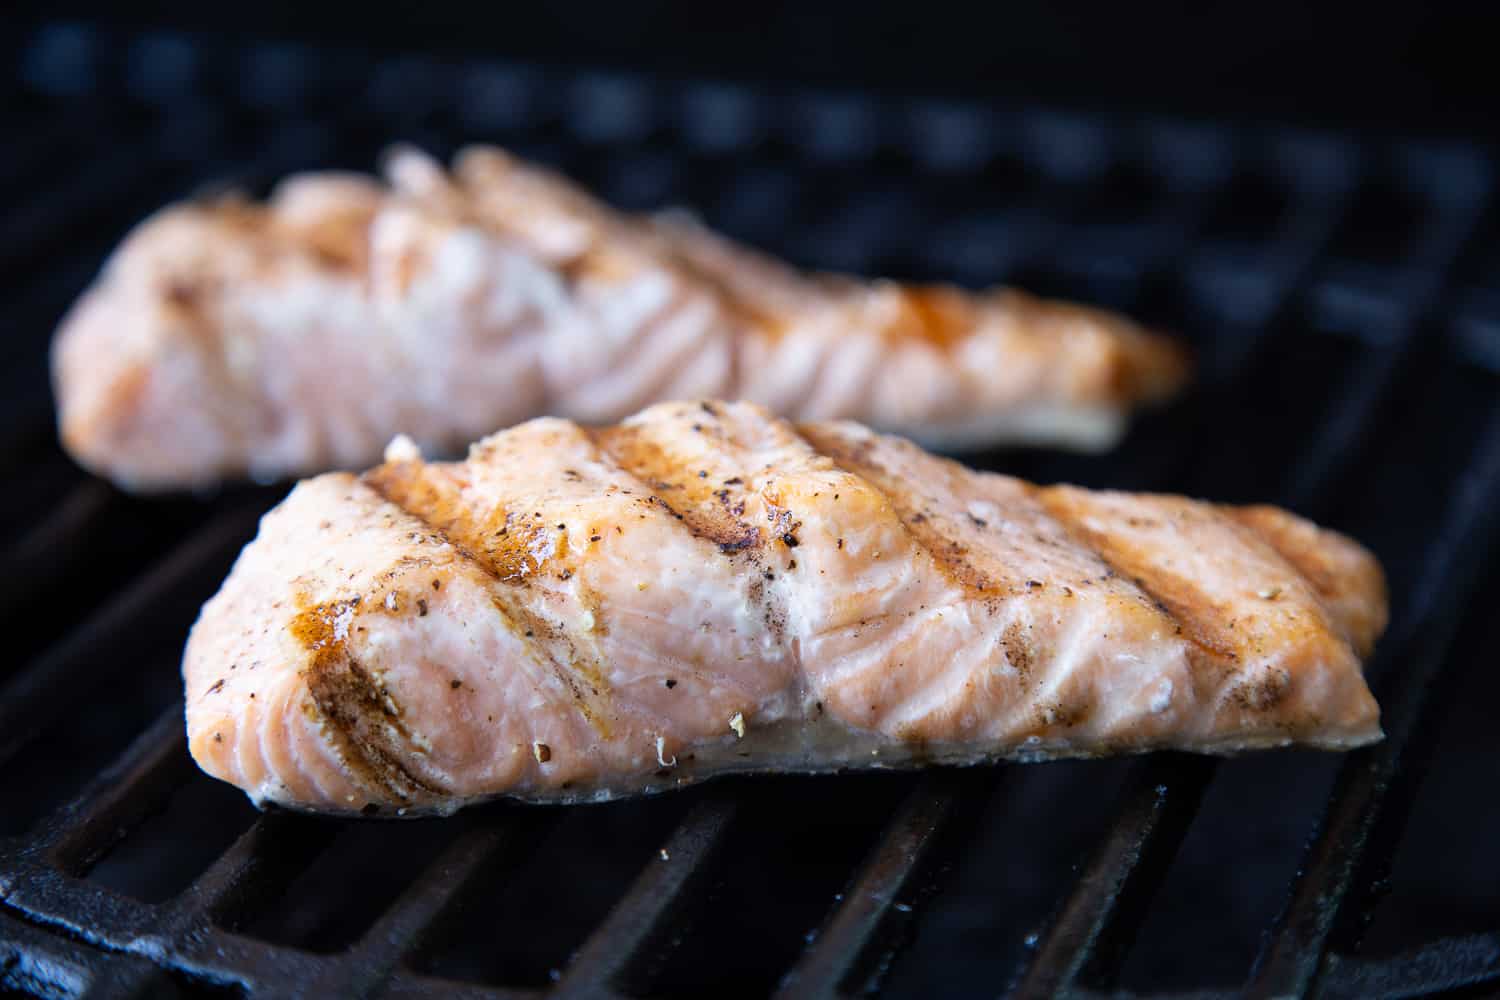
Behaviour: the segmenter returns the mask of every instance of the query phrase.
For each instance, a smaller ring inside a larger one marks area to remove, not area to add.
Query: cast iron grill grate
[[[645,996],[971,993],[1066,994],[1412,996],[1500,983],[1500,912],[1480,905],[1469,923],[1381,935],[1382,893],[1434,762],[1444,721],[1462,710],[1494,627],[1477,611],[1500,583],[1489,570],[1500,499],[1500,240],[1489,204],[1495,172],[1486,152],[1459,144],[1366,140],[1289,130],[774,90],[473,61],[381,60],[367,53],[48,23],[21,37],[0,104],[7,145],[0,153],[0,302],[5,305],[0,572],[11,657],[0,683],[0,987],[46,996]],[[982,284],[1004,280],[1126,309],[1194,339],[1203,377],[1191,398],[1143,421],[1122,450],[1104,459],[996,452],[976,462],[1034,478],[1279,502],[1351,532],[1377,549],[1390,572],[1395,620],[1370,670],[1385,711],[1386,742],[1346,758],[1291,754],[1223,763],[1185,757],[843,778],[730,781],[649,801],[573,810],[488,806],[439,823],[353,824],[253,812],[239,796],[197,773],[186,755],[175,663],[186,628],[277,491],[240,489],[207,499],[135,500],[83,475],[57,449],[44,373],[47,341],[59,316],[133,219],[204,184],[264,185],[290,170],[329,164],[367,169],[388,139],[405,137],[446,155],[458,138],[495,141],[564,169],[626,208],[687,203],[717,226],[808,265]],[[1209,879],[1219,839],[1258,884],[1228,913]],[[1270,860],[1242,853],[1247,830],[1270,831]],[[1204,925],[1241,931],[1233,942],[1203,945]],[[1458,870],[1483,895],[1487,870]],[[1472,801],[1463,821],[1500,818]],[[1466,766],[1493,773],[1494,748]]]

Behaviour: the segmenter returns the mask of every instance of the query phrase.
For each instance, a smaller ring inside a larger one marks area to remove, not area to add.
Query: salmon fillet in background
[[[855,419],[945,448],[1029,442],[1100,451],[1118,440],[1131,409],[1171,396],[1188,377],[1183,348],[1116,315],[997,289],[981,293],[800,273],[675,216],[633,217],[615,212],[558,177],[489,147],[460,154],[451,173],[410,149],[388,156],[384,180],[353,174],[293,175],[263,204],[230,196],[169,206],[131,232],[63,322],[53,345],[53,368],[62,440],[79,462],[130,490],[198,487],[228,478],[269,479],[372,464],[389,438],[404,432],[433,454],[451,454],[493,430],[542,414],[611,423],[656,400],[704,396],[747,399],[799,420]]]
[[[192,630],[184,662],[191,753],[207,772],[244,788],[255,801],[324,812],[446,812],[492,795],[574,802],[656,791],[735,771],[809,771],[1129,753],[1164,748],[1219,754],[1292,744],[1342,750],[1379,740],[1378,711],[1361,669],[1387,619],[1380,565],[1355,542],[1273,507],[1229,507],[1177,497],[1034,486],[1010,477],[976,472],[850,422],[793,424],[754,404],[705,402],[659,404],[614,426],[589,429],[559,418],[536,419],[479,441],[462,463],[426,463],[409,440],[394,441],[383,464],[360,476],[333,473],[302,483],[270,514]]]

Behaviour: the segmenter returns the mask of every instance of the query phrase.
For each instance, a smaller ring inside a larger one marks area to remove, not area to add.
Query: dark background
[[[146,570],[239,499],[146,501],[102,490],[57,450],[45,388],[45,343],[55,323],[130,224],[160,205],[229,176],[261,189],[290,170],[331,164],[368,170],[387,141],[406,136],[440,149],[488,138],[560,167],[614,203],[641,209],[681,200],[727,231],[806,265],[978,284],[999,280],[1125,310],[1192,340],[1203,366],[1197,394],[1143,420],[1118,452],[1100,457],[999,453],[988,464],[1034,478],[1287,503],[1366,542],[1386,564],[1406,645],[1390,640],[1373,670],[1382,700],[1439,634],[1432,620],[1454,608],[1464,624],[1445,660],[1452,708],[1436,716],[1443,735],[1391,878],[1359,881],[1359,894],[1389,892],[1363,942],[1366,957],[1397,957],[1442,935],[1491,933],[1499,923],[1500,760],[1493,734],[1500,575],[1491,569],[1475,589],[1445,578],[1436,559],[1452,502],[1492,426],[1500,374],[1500,220],[1487,190],[1500,129],[1493,54],[1500,14],[1471,9],[1083,4],[942,5],[414,3],[387,5],[221,3],[23,4],[0,46],[39,37],[19,63],[21,127],[6,134],[17,170],[0,192],[0,308],[9,328],[0,398],[22,415],[4,420],[18,474],[0,509],[3,542],[31,539],[46,578],[13,573],[11,656],[18,670],[63,642],[112,680],[87,687],[85,724],[56,725],[0,777],[1,833],[17,832],[68,797],[176,699],[182,632],[220,578],[239,535],[164,602],[104,635],[131,641],[102,655],[71,639],[100,605],[138,592]],[[925,996],[942,973],[956,996],[998,991],[1107,829],[1141,762],[1103,761],[998,770],[976,828],[888,978],[894,995]],[[1268,753],[1224,763],[1150,911],[1120,982],[1131,990],[1238,985],[1281,907],[1344,757]],[[773,986],[816,929],[909,784],[902,776],[735,784],[753,815],[736,831],[728,865],[661,980],[679,996],[753,994]],[[691,800],[665,799],[571,813],[524,878],[483,898],[470,929],[425,958],[422,972],[542,987],[598,923]],[[447,824],[353,827],[245,933],[274,942],[337,953],[460,831],[508,814],[498,808]],[[192,772],[168,806],[89,872],[90,882],[152,903],[171,898],[255,820],[239,793]],[[720,103],[697,117],[672,103],[696,87],[610,87],[596,71],[615,68],[628,80],[751,81],[772,127],[703,145]],[[416,54],[547,67],[514,102],[423,94]],[[959,114],[957,149],[911,149],[931,133],[892,111],[916,94],[965,98],[932,109],[1000,108],[994,116]],[[807,97],[831,93],[893,118],[874,127]],[[605,98],[643,94],[660,103],[631,126]],[[28,145],[50,129],[63,153],[27,163]],[[527,913],[527,934],[486,934]],[[194,74],[174,75],[179,52],[195,53]],[[92,513],[67,522],[80,497]],[[1305,490],[1308,471],[1332,485]]]
[[[651,0],[617,3],[465,3],[443,0],[395,5],[273,1],[245,3],[20,3],[20,16],[85,17],[115,22],[468,55],[487,54],[541,62],[917,93],[979,96],[1099,109],[1154,110],[1217,118],[1237,116],[1371,129],[1500,136],[1494,46],[1500,35],[1500,8],[1493,4],[1336,4],[930,3],[688,3]]]

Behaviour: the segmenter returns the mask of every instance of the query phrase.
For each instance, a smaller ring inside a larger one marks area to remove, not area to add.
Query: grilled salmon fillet
[[[1171,395],[1187,377],[1181,348],[1114,315],[1000,289],[982,293],[802,274],[676,217],[636,218],[616,213],[558,177],[484,147],[461,154],[450,173],[417,151],[398,152],[387,159],[385,181],[349,174],[294,175],[264,204],[232,196],[169,207],[134,230],[61,325],[52,352],[62,440],[79,461],[128,488],[145,490],[199,485],[246,475],[261,479],[370,465],[393,434],[402,431],[432,453],[456,453],[478,436],[540,414],[609,423],[657,400],[706,396],[750,399],[798,419],[851,418],[944,446],[1030,441],[1101,450],[1118,438],[1130,408]]]
[[[1378,710],[1360,669],[1387,620],[1380,566],[1358,544],[1273,507],[1232,508],[1176,497],[1041,486],[972,470],[851,422],[793,424],[752,403],[659,403],[617,425],[592,429],[558,418],[537,419],[479,441],[462,463],[426,463],[409,440],[394,441],[383,464],[360,476],[334,472],[301,483],[264,523],[192,630],[184,661],[190,751],[205,770],[246,790],[255,801],[321,811],[444,812],[493,795],[570,802],[654,791],[731,771],[836,769],[1100,755],[1169,748],[1217,754],[1291,744],[1343,750],[1379,739]]]

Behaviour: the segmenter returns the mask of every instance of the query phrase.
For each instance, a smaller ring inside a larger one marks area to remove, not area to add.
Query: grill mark
[[[409,747],[415,744],[401,717],[401,709],[347,649],[347,632],[341,633],[335,621],[343,615],[353,616],[359,599],[311,605],[299,594],[300,609],[289,629],[308,652],[309,662],[302,672],[315,709],[327,723],[340,757],[362,783],[407,802],[418,792],[441,796],[447,790],[418,776],[401,760],[401,748],[388,738],[389,725]]]
[[[530,526],[530,520],[516,519],[501,538],[507,541],[495,550],[506,554],[496,557],[486,546],[486,539],[497,537],[493,531],[464,524],[470,514],[455,496],[444,496],[442,488],[423,475],[426,465],[410,463],[384,464],[361,477],[377,494],[426,526],[471,566],[494,583],[488,595],[504,626],[516,637],[532,660],[549,668],[570,693],[579,712],[605,739],[610,736],[611,695],[598,664],[588,663],[570,637],[511,597],[509,588],[525,585],[525,578],[508,559],[517,546],[531,543],[515,539],[534,537],[547,528]],[[564,644],[569,655],[565,660],[555,655],[541,640]]]
[[[467,198],[477,200],[488,194],[501,196],[508,202],[525,199],[531,209],[558,214],[589,229],[594,239],[590,247],[575,259],[553,263],[572,286],[588,272],[609,270],[597,258],[606,251],[616,258],[630,256],[634,264],[668,271],[717,303],[725,315],[738,326],[732,341],[738,344],[751,334],[775,340],[788,324],[755,297],[745,295],[712,264],[677,237],[664,234],[647,219],[610,210],[565,178],[511,162],[499,168],[488,160],[484,163],[461,164],[457,176]],[[492,212],[484,213],[489,224],[506,231],[503,219]]]
[[[1281,528],[1296,530],[1295,523],[1283,523],[1290,515],[1276,508],[1219,506],[1219,512],[1252,533],[1255,538],[1273,550],[1299,575],[1318,598],[1327,616],[1361,657],[1368,657],[1382,630],[1387,611],[1384,581],[1377,566],[1374,582],[1376,593],[1361,593],[1358,577],[1341,573],[1323,560],[1330,555],[1322,544],[1312,551]],[[1312,525],[1314,536],[1321,543],[1324,530]],[[1351,614],[1346,603],[1359,602],[1359,610]]]
[[[1191,605],[1176,599],[1146,579],[1155,572],[1134,573],[1111,557],[1092,532],[1049,500],[1054,494],[1047,488],[1023,484],[1029,496],[1037,502],[1042,513],[1060,528],[1065,538],[1116,576],[1133,584],[1145,600],[1188,641],[1187,654],[1196,674],[1210,680],[1213,691],[1228,691],[1230,703],[1266,712],[1284,698],[1285,688],[1273,682],[1233,682],[1241,667],[1239,650],[1220,639],[1215,619],[1199,615]],[[890,473],[871,457],[879,439],[861,439],[851,449],[840,439],[827,436],[816,425],[797,428],[812,446],[880,493],[895,508],[908,535],[918,547],[925,549],[954,581],[981,593],[993,584],[949,546],[953,544],[923,512],[907,513],[902,489],[885,489],[882,479],[903,486],[905,482]],[[1091,704],[1037,704],[1037,721],[1047,727],[1076,725],[1086,720],[1092,711]],[[1017,665],[1024,679],[1046,664],[1008,632],[1000,638],[1009,655],[1025,662]]]
[[[370,470],[361,477],[361,481],[384,499],[421,523],[441,541],[451,546],[467,561],[489,577],[504,583],[524,582],[530,574],[538,572],[555,551],[543,557],[538,555],[548,538],[548,527],[528,518],[519,518],[502,509],[492,510],[482,530],[470,525],[466,530],[463,521],[472,519],[461,503],[454,485],[424,476],[425,465],[418,463],[389,463]],[[466,537],[462,539],[455,536],[461,530]]]
[[[628,478],[650,502],[660,506],[694,536],[712,543],[726,556],[748,551],[751,555],[763,545],[764,538],[759,528],[742,519],[748,490],[744,488],[742,470],[736,469],[736,489],[731,490],[715,477],[700,477],[697,470],[688,467],[635,427],[617,426],[609,428],[584,430],[600,459],[623,477]],[[683,499],[675,504],[660,495],[668,492]],[[658,488],[664,483],[670,486],[666,489]]]
[[[345,205],[320,217],[317,221],[299,225],[293,225],[284,220],[273,217],[273,223],[302,246],[324,268],[330,271],[362,274],[367,270],[369,261],[368,236],[377,210],[371,206]]]
[[[1324,566],[1302,548],[1293,544],[1270,528],[1249,509],[1220,506],[1220,512],[1248,531],[1260,542],[1273,550],[1296,571],[1319,597],[1329,602],[1336,602],[1341,596],[1338,579],[1332,576]]]
[[[1204,667],[1222,680],[1225,675],[1240,670],[1240,655],[1237,649],[1224,643],[1220,637],[1216,619],[1200,614],[1189,603],[1176,598],[1148,576],[1156,572],[1154,568],[1140,568],[1144,573],[1133,571],[1111,555],[1101,537],[1063,508],[1056,487],[1031,487],[1031,493],[1071,542],[1092,555],[1118,577],[1131,583],[1189,641],[1188,654],[1195,671]]]
[[[927,553],[937,567],[954,583],[969,591],[984,594],[999,591],[1000,585],[966,558],[969,550],[965,543],[942,532],[931,516],[909,501],[917,499],[915,492],[893,486],[903,481],[871,458],[879,439],[865,438],[850,446],[841,439],[827,435],[823,428],[814,424],[798,424],[795,429],[810,448],[881,496],[894,512],[904,531],[918,549]]]
[[[758,263],[759,254],[715,233],[696,234],[610,210],[563,177],[539,175],[534,168],[476,162],[457,168],[458,181],[467,200],[479,202],[487,194],[563,216],[590,229],[593,245],[575,260],[553,263],[571,284],[597,262],[591,260],[607,245],[615,255],[624,252],[647,266],[668,271],[714,301],[733,325],[730,388],[741,395],[745,373],[742,352],[752,337],[773,346],[795,328],[798,319],[828,302],[836,302],[880,286],[834,276],[805,274],[774,260]],[[916,341],[945,352],[971,335],[989,312],[1010,316],[1023,337],[1051,343],[1054,326],[1082,326],[1107,345],[1111,359],[1102,383],[1092,394],[1116,401],[1163,394],[1180,382],[1187,365],[1181,348],[1139,335],[1133,326],[1100,311],[1028,296],[1015,290],[970,294],[955,287],[891,284],[900,310],[894,322],[876,333],[883,339]],[[787,289],[765,293],[744,287],[734,276],[767,265],[779,273],[767,281],[787,283]],[[504,219],[492,211],[484,213],[490,225],[505,231]],[[822,379],[828,356],[826,351],[813,375],[813,385]]]
[[[351,767],[395,796],[408,801],[418,792],[444,797],[450,790],[421,778],[401,760],[402,747],[389,738],[387,727],[394,729],[398,737],[409,746],[414,745],[412,735],[402,719],[398,705],[394,716],[384,702],[391,696],[378,685],[358,661],[345,650],[341,658],[345,669],[333,668],[308,674],[308,689],[318,709],[337,735]]]
[[[882,479],[905,487],[905,480],[889,472],[871,457],[877,446],[879,438],[862,438],[851,449],[840,439],[825,435],[817,425],[799,425],[797,431],[821,454],[880,494],[896,512],[906,534],[918,548],[926,551],[945,574],[976,597],[991,596],[1002,587],[962,557],[967,550],[955,539],[950,539],[937,528],[931,515],[912,509],[903,490],[884,488]],[[1000,633],[1000,643],[1025,688],[1033,688],[1041,683],[1037,678],[1055,666],[1055,653],[1038,649],[1024,626],[1014,620]],[[1096,707],[1090,700],[1074,698],[1033,704],[1032,710],[1037,725],[1041,730],[1066,729],[1086,723]],[[1077,542],[1083,550],[1094,554],[1106,567],[1111,565],[1094,547]],[[1040,581],[1028,581],[1021,586],[1027,591],[1038,589]],[[1057,520],[1045,507],[1039,504],[1040,512]],[[907,721],[908,728],[916,728],[920,719]],[[1176,620],[1155,602],[1170,622]]]
[[[173,274],[159,291],[161,306],[185,335],[186,342],[199,357],[208,381],[216,389],[205,397],[211,400],[224,399],[232,402],[242,395],[243,387],[235,377],[227,355],[227,340],[217,314],[221,296],[217,294],[222,287],[210,276]],[[245,455],[252,453],[251,429],[243,414],[252,411],[241,404],[213,407],[213,419],[228,439],[227,453]]]
[[[252,252],[245,269],[257,279],[283,277],[289,272],[338,290],[367,280],[369,269],[368,233],[379,210],[378,205],[337,202],[315,217],[296,222],[286,218],[276,200],[251,202],[238,195],[226,195],[190,208],[206,216],[214,226],[226,229]],[[160,301],[186,332],[216,390],[208,398],[240,401],[238,405],[213,406],[214,421],[227,438],[226,454],[236,456],[240,470],[278,428],[281,419],[262,405],[246,405],[245,376],[232,366],[222,320],[226,288],[243,279],[244,273],[228,272],[218,260],[196,273],[174,265],[175,272],[160,292]],[[325,419],[308,423],[311,439],[299,468],[341,464],[334,440],[335,432]]]
[[[470,518],[450,484],[439,483],[424,475],[425,465],[418,463],[388,463],[366,472],[360,480],[386,501],[419,522],[442,542],[447,544],[467,563],[494,581],[509,584],[524,582],[527,576],[539,570],[546,560],[536,561],[530,551],[551,527],[526,518],[512,517],[502,510],[493,511],[491,521],[502,526],[487,533],[495,542],[486,541],[475,526],[463,524]]]
[[[973,299],[952,286],[930,285],[926,286],[898,286],[897,291],[902,308],[900,317],[886,332],[889,337],[922,341],[944,351],[951,351],[959,342],[972,335],[981,320]]]
[[[740,461],[729,478],[699,477],[699,471],[669,459],[662,447],[647,440],[647,453],[660,464],[630,462],[631,453],[620,451],[618,439],[630,434],[638,440],[643,436],[633,427],[618,425],[610,428],[581,428],[593,445],[598,460],[652,502],[670,513],[676,523],[695,537],[716,545],[736,577],[747,580],[746,597],[761,609],[763,623],[776,645],[797,662],[795,696],[800,699],[805,681],[795,645],[787,641],[787,610],[777,596],[777,588],[765,585],[773,577],[765,565],[766,538],[758,527],[741,520],[753,475]],[[729,511],[730,525],[708,523],[689,509],[680,511],[652,491],[653,472],[673,472],[680,480],[687,498],[698,497],[703,505],[709,496]],[[711,403],[703,402],[688,419],[703,424],[724,419]],[[740,451],[737,446],[725,446],[721,452]],[[726,492],[732,484],[737,492]]]
[[[843,439],[826,434],[824,426],[814,423],[796,423],[792,430],[818,458],[854,478],[863,487],[882,499],[893,513],[904,534],[918,551],[926,553],[940,572],[965,590],[981,594],[996,587],[988,577],[961,557],[966,550],[956,539],[949,539],[931,525],[931,519],[905,502],[907,496],[884,486],[882,480],[901,482],[870,457],[878,442],[877,438],[863,438],[850,447]],[[920,716],[903,722],[897,738],[913,743],[923,721],[964,691],[961,685],[950,693],[949,697]],[[1028,682],[1036,658],[1028,648],[1024,656],[1010,649],[1014,636],[1009,632],[1002,638],[1014,659],[1024,684]],[[877,667],[881,661],[875,660],[853,673],[839,675],[832,683],[833,688]],[[889,708],[886,715],[899,715],[909,710],[912,698]],[[894,615],[881,615],[861,622],[863,628],[894,619]]]

